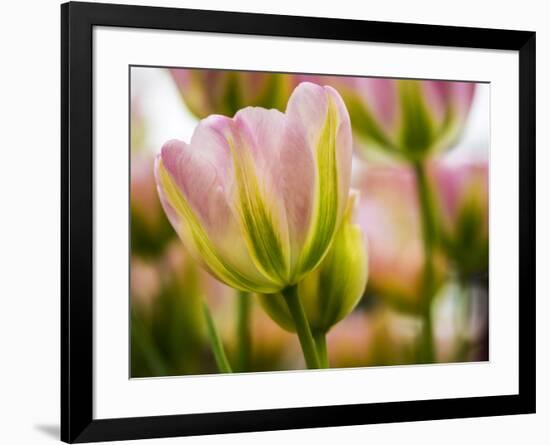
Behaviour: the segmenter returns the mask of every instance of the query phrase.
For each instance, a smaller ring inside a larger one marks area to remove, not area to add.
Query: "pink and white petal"
[[[228,148],[222,145],[226,142],[221,133],[229,119],[216,116],[201,122],[194,134],[190,145],[177,141],[170,141],[163,146],[161,154],[162,163],[196,216],[213,246],[219,259],[242,273],[251,281],[261,283],[266,281],[266,277],[254,267],[229,200],[228,191],[230,187],[231,166],[228,162]],[[182,216],[175,212],[173,206],[166,206],[167,199],[161,189],[161,195],[168,217],[186,244],[193,244],[192,237],[182,220]]]
[[[289,99],[285,113],[291,124],[295,126],[299,132],[305,135],[308,147],[313,153],[319,137],[319,134],[325,123],[328,109],[328,98],[325,88],[309,82],[303,82],[296,87]]]
[[[296,265],[301,249],[305,241],[311,221],[315,191],[315,184],[316,170],[314,154],[309,147],[309,143],[306,139],[306,135],[295,126],[287,125],[284,136],[284,141],[281,147],[280,154],[281,175],[283,188],[282,192],[286,210],[291,250],[291,262],[292,268]]]
[[[258,171],[258,176],[265,178],[264,186],[268,194],[275,200],[270,205],[277,214],[282,226],[279,230],[286,244],[285,248],[289,253],[290,268],[294,267],[309,224],[313,195],[315,169],[313,154],[309,148],[303,131],[298,131],[287,124],[289,120],[283,113],[273,110],[267,110],[259,108],[246,108],[238,113],[235,118],[236,123],[242,135],[249,140],[246,145],[252,147],[253,155]]]
[[[227,203],[220,192],[224,189],[223,177],[214,163],[208,157],[209,150],[201,150],[196,147],[177,140],[172,140],[164,144],[161,151],[161,158],[164,166],[175,182],[178,188],[183,194],[196,215],[200,218],[201,222],[210,233],[221,219],[227,219],[230,213]]]
[[[351,154],[352,150],[350,121],[346,108],[339,94],[331,87],[322,87],[305,81],[295,89],[289,100],[286,112],[288,123],[288,146],[299,152],[305,151],[306,160],[311,155],[313,171],[311,177],[307,176],[307,190],[312,190],[308,212],[309,220],[307,237],[308,243],[303,259],[303,265],[306,269],[314,264],[318,257],[322,257],[342,217],[347,200],[351,171]],[[325,222],[325,217],[313,218],[313,214],[322,215],[333,215],[337,218],[331,221],[329,217]],[[336,179],[336,191],[330,183]]]
[[[350,118],[343,100],[335,89],[329,86],[322,87],[305,81],[296,88],[289,100],[286,113],[289,127],[288,131],[289,139],[297,150],[310,152],[304,157],[307,161],[306,165],[310,167],[310,160],[315,161],[317,146],[322,131],[325,125],[330,104],[336,108],[336,147],[337,167],[339,179],[339,199],[342,203],[341,212],[344,210],[348,195],[351,172],[352,140]],[[313,176],[307,179],[308,186],[316,173],[316,167],[313,163]],[[302,172],[309,175],[311,171],[308,167],[308,171]]]

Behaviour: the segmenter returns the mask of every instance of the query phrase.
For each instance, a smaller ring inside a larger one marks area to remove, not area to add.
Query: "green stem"
[[[431,314],[431,307],[429,304],[428,307],[424,308],[422,315],[423,317],[423,322],[421,334],[420,339],[420,349],[419,358],[421,363],[433,363],[435,358],[433,335],[433,322]]]
[[[285,288],[282,292],[283,296],[293,319],[301,346],[306,364],[309,369],[316,369],[320,368],[320,363],[317,355],[316,346],[312,334],[303,306],[297,293],[296,285]]]
[[[320,367],[325,369],[329,367],[329,363],[327,350],[326,337],[325,333],[320,331],[315,331],[313,335],[316,347],[316,349],[320,364]]]
[[[423,327],[420,339],[420,358],[422,362],[427,363],[433,362],[435,357],[434,348],[432,320],[431,312],[432,300],[435,293],[435,280],[434,275],[433,252],[438,237],[434,202],[425,166],[422,162],[414,162],[414,169],[416,178],[418,199],[421,213],[423,241],[424,247],[424,263],[423,286],[424,297],[422,304]]]
[[[210,311],[206,303],[203,303],[203,310],[206,322],[208,335],[213,354],[217,365],[220,372],[231,373],[232,371],[231,367],[228,360],[222,343],[217,331]]]
[[[237,354],[237,364],[238,370],[242,372],[248,370],[250,362],[251,341],[250,328],[250,311],[251,297],[248,292],[239,292],[237,299],[237,337],[238,343]]]

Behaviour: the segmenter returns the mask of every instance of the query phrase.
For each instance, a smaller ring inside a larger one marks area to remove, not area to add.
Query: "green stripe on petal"
[[[198,218],[185,198],[178,189],[174,181],[164,166],[160,161],[158,168],[158,176],[165,196],[169,203],[182,219],[182,222],[187,225],[195,248],[207,267],[222,281],[232,287],[243,290],[270,293],[280,290],[280,286],[275,283],[272,284],[266,283],[262,285],[249,279],[235,269],[221,258]]]
[[[265,205],[270,201],[266,192],[262,193],[256,173],[254,162],[246,149],[237,150],[232,140],[228,140],[232,153],[237,190],[238,209],[243,227],[242,233],[247,243],[252,258],[257,268],[268,277],[283,283],[288,283],[289,267],[288,254],[285,250],[280,232],[276,229],[278,225],[272,211]]]
[[[317,168],[315,199],[311,225],[301,262],[301,272],[305,273],[314,268],[323,258],[332,241],[338,222],[339,201],[338,196],[339,185],[336,144],[338,121],[338,110],[329,95],[327,115],[315,152]]]

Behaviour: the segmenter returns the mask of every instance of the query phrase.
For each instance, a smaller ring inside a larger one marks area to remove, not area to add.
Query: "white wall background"
[[[0,443],[13,444],[55,443],[58,435],[59,399],[59,7],[57,0],[28,0],[24,2],[6,2],[2,4],[0,91],[0,158],[2,167],[0,175],[0,393]],[[550,50],[550,32],[545,2],[535,0],[507,3],[498,1],[458,0],[443,2],[434,0],[359,2],[351,0],[303,2],[284,0],[263,3],[250,0],[137,1],[117,3],[133,3],[211,9],[319,16],[532,30],[537,31],[537,51],[538,193],[537,305],[538,309],[538,411],[536,415],[367,426],[231,435],[198,438],[151,440],[142,443],[161,444],[239,444],[321,443],[372,444],[404,442],[410,444],[456,444],[488,442],[503,444],[546,444],[550,436],[547,425],[550,420],[550,396],[548,379],[550,364],[545,339],[550,338],[550,326],[545,317],[550,313],[549,284],[545,279],[548,263],[545,253],[550,247],[550,234],[544,229],[550,226],[550,218],[545,191],[550,189],[550,177],[544,169],[550,162],[550,137],[547,130],[550,68],[547,55]]]

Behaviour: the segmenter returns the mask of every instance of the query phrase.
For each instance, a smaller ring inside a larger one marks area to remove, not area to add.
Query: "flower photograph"
[[[129,107],[130,207],[130,378],[337,368],[420,365],[487,361],[489,357],[489,204],[490,84],[481,82],[308,74],[169,67],[131,66]]]

